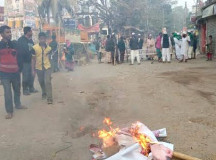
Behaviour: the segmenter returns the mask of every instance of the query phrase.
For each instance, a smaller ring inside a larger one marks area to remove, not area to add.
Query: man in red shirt
[[[22,106],[20,100],[20,85],[21,87],[20,78],[20,69],[21,64],[19,62],[19,56],[17,52],[16,45],[15,41],[11,41],[12,36],[10,27],[9,27],[5,25],[0,27],[0,33],[2,37],[2,39],[0,42],[0,79],[1,79],[4,90],[5,106],[7,114],[5,118],[10,120],[13,116],[13,101],[14,99],[15,108],[20,109],[26,109],[26,107]],[[12,92],[11,87],[13,88],[14,96],[12,99]]]

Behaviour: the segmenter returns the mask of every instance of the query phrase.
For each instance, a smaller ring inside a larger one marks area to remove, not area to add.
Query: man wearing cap
[[[164,64],[166,61],[169,63],[171,62],[170,51],[170,47],[172,46],[170,37],[168,36],[166,28],[163,28],[163,34],[161,42],[162,50],[162,59]]]
[[[190,41],[190,37],[188,36],[186,31],[183,31],[182,38],[181,49],[181,53],[183,57],[183,61],[186,62],[187,62],[188,57],[188,53]]]
[[[135,33],[132,33],[132,39],[131,37],[130,42],[131,56],[131,65],[135,64],[134,63],[134,59],[136,58],[139,65],[140,63],[139,48],[138,38],[136,37]]]

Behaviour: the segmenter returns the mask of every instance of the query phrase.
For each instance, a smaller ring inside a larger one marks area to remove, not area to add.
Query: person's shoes
[[[42,100],[45,100],[47,98],[46,94],[42,94]]]
[[[13,115],[13,113],[8,113],[5,117],[5,119],[12,119]]]
[[[29,109],[27,107],[23,105],[18,105],[20,106],[15,106],[16,109]]]
[[[27,96],[31,94],[30,93],[28,90],[24,90],[23,93],[23,95]]]
[[[135,65],[131,63],[130,63],[130,65]]]
[[[53,100],[51,99],[47,99],[47,104],[53,104]]]
[[[30,88],[30,93],[37,93],[39,91],[33,88],[31,90]]]
[[[138,65],[141,65],[141,63],[138,63]]]

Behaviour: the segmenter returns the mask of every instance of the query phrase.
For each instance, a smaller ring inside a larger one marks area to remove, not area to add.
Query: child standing
[[[210,43],[206,44],[207,48],[207,61],[212,61],[213,49],[213,39],[212,41],[213,38],[211,34],[209,37],[209,42]]]
[[[42,99],[47,99],[47,103],[50,104],[54,103],[53,102],[52,92],[51,75],[52,71],[51,69],[51,65],[49,57],[49,55],[51,51],[51,47],[48,45],[47,44],[46,39],[47,41],[46,35],[44,32],[40,32],[38,37],[39,39],[39,44],[34,45],[33,47],[34,51],[34,55],[36,62],[36,70],[38,78],[38,80],[42,90]]]

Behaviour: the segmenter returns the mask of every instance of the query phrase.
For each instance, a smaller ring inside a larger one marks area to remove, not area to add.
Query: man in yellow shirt
[[[42,90],[42,99],[46,99],[47,97],[47,102],[48,104],[52,104],[53,102],[52,93],[51,74],[52,73],[51,66],[50,62],[49,55],[51,51],[51,47],[46,44],[46,35],[44,32],[40,32],[38,37],[39,39],[39,44],[37,44],[33,46],[34,52],[34,56],[36,63],[36,70],[38,78],[38,80]]]

